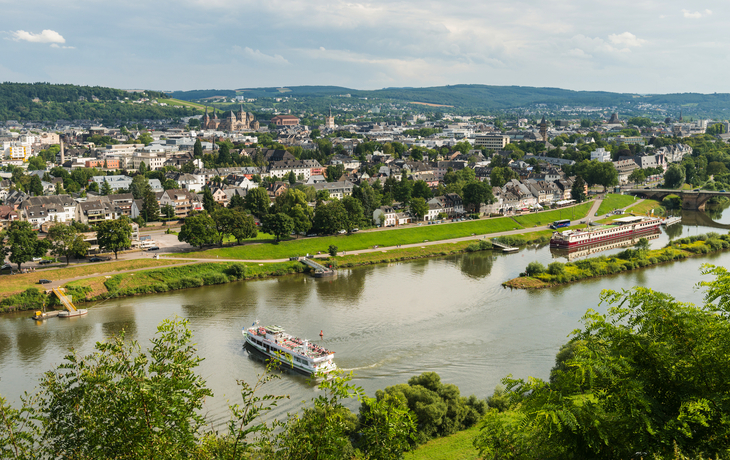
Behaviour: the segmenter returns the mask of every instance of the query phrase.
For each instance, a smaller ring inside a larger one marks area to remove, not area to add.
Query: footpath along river
[[[278,324],[292,334],[315,341],[336,352],[337,366],[355,373],[354,381],[372,395],[379,388],[407,381],[411,376],[435,370],[446,381],[458,385],[464,395],[488,396],[505,375],[547,377],[556,353],[590,307],[605,312],[606,306],[598,306],[600,290],[629,288],[640,285],[672,294],[681,301],[701,302],[702,293],[694,287],[701,278],[699,268],[704,263],[730,266],[730,251],[613,276],[537,291],[503,289],[501,283],[517,276],[530,261],[567,260],[544,247],[523,249],[512,256],[488,252],[343,270],[334,279],[316,279],[299,275],[107,301],[89,306],[89,315],[80,318],[54,319],[39,323],[28,319],[29,312],[0,316],[0,394],[16,402],[23,391],[35,389],[41,374],[59,364],[70,346],[85,354],[91,352],[95,343],[123,330],[146,347],[159,322],[177,315],[189,320],[201,356],[205,358],[199,369],[216,395],[205,407],[212,421],[220,423],[227,416],[226,401],[240,402],[235,379],[253,380],[263,369],[263,364],[250,358],[242,346],[241,328],[258,319],[263,324]],[[299,402],[318,394],[305,377],[286,375],[266,388],[271,393],[292,395],[277,411],[277,416],[298,408]],[[677,225],[650,242],[653,248],[662,247],[671,238],[724,230],[700,225]],[[712,216],[720,223],[730,218],[716,213]],[[320,329],[324,331],[324,340],[318,340]]]

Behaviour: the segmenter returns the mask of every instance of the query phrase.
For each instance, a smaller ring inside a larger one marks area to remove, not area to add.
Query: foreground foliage
[[[692,458],[703,456],[727,457],[730,431],[730,306],[730,275],[725,269],[706,266],[703,273],[716,275],[716,280],[703,283],[708,289],[702,307],[678,302],[671,296],[642,287],[620,292],[605,291],[600,299],[611,306],[605,315],[589,310],[583,318],[584,326],[559,353],[549,380],[505,378],[507,407],[492,409],[482,422],[482,432],[474,443],[484,458],[553,459],[608,459],[642,457],[671,458],[677,449]]]

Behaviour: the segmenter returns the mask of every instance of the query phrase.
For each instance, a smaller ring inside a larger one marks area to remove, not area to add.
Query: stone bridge
[[[726,196],[730,197],[730,192],[718,191],[695,191],[667,189],[658,189],[631,189],[626,191],[626,193],[643,198],[661,201],[668,195],[676,195],[682,198],[683,205],[683,209],[688,210],[695,210],[704,211],[706,202],[712,197],[721,196]]]
[[[730,230],[730,224],[725,224],[713,221],[705,212],[697,211],[689,211],[683,210],[682,215],[682,224],[687,225],[696,225],[717,228],[721,229]]]

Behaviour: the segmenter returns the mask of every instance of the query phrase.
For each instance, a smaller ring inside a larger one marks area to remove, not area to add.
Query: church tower
[[[544,114],[539,125],[540,134],[542,138],[542,141],[546,143],[548,142],[547,128],[547,124]]]
[[[334,130],[335,128],[334,118],[331,113],[331,108],[330,106],[329,114],[330,115],[325,117],[325,128],[328,129]]]
[[[210,118],[208,112],[208,108],[206,105],[205,110],[205,112],[201,120],[201,127],[204,129],[209,129]]]

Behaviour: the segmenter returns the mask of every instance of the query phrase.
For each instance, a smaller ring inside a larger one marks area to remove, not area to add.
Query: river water
[[[511,255],[494,254],[489,251],[457,256],[341,270],[335,279],[315,279],[302,275],[213,286],[161,294],[105,301],[89,307],[89,315],[80,318],[52,319],[39,323],[29,320],[29,312],[0,316],[0,394],[16,402],[19,395],[36,387],[41,374],[59,364],[71,346],[84,354],[91,352],[95,343],[125,329],[127,336],[146,346],[161,321],[176,315],[189,320],[200,355],[205,358],[199,369],[216,395],[205,404],[211,420],[220,421],[227,417],[226,402],[239,402],[236,379],[252,380],[264,369],[263,364],[247,355],[240,330],[258,319],[263,324],[278,324],[296,336],[311,339],[336,352],[337,366],[354,372],[354,382],[364,388],[368,394],[426,371],[436,371],[444,381],[459,385],[462,394],[487,397],[504,376],[547,378],[556,353],[589,308],[604,312],[607,306],[598,306],[600,290],[629,288],[639,285],[672,294],[679,300],[700,303],[703,294],[694,287],[702,278],[698,270],[703,263],[730,265],[730,251],[556,288],[533,291],[503,289],[501,283],[518,275],[533,259],[546,264],[554,260],[567,260],[545,248],[532,247]],[[282,405],[276,415],[296,409],[301,400],[315,396],[318,390],[299,375],[286,375],[266,388],[271,393],[292,395],[290,401]],[[725,230],[687,224],[674,226],[651,241],[652,247],[662,247],[671,238]],[[721,211],[711,215],[719,222],[730,221]],[[324,340],[316,340],[323,329]]]

